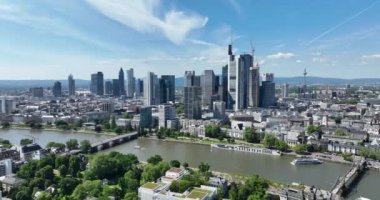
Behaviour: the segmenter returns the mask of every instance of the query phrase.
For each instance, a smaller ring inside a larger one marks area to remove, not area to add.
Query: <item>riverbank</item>
[[[116,133],[112,132],[97,132],[89,130],[84,129],[74,130],[66,130],[50,127],[49,128],[33,129],[29,127],[23,126],[17,126],[13,125],[13,126],[6,128],[1,129],[4,130],[21,130],[38,131],[54,131],[62,133],[73,133],[90,134],[94,134],[108,136],[118,136]]]

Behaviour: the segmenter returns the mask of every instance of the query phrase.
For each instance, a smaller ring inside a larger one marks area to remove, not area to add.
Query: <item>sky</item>
[[[198,0],[29,0],[0,0],[0,80],[45,79],[66,79],[70,73],[79,79],[90,79],[90,74],[103,70],[106,79],[117,78],[119,69],[134,68],[136,77],[144,77],[149,70],[159,75],[168,74],[182,76],[186,70],[195,70],[198,75],[207,69],[213,69],[217,75],[221,73],[221,67],[227,63],[227,44],[232,43],[235,54],[250,53],[255,49],[255,57],[262,73],[272,72],[278,77],[288,77],[301,76],[305,67],[310,76],[345,78],[380,78],[380,1],[365,0]]]

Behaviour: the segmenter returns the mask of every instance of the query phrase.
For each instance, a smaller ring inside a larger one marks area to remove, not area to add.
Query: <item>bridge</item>
[[[91,153],[95,153],[115,146],[123,144],[127,142],[138,138],[138,134],[137,132],[133,132],[133,133],[126,134],[117,136],[91,144],[91,148],[90,151]]]
[[[360,177],[360,176],[364,171],[366,166],[366,162],[364,158],[362,158],[359,160],[354,162],[353,166],[352,167],[345,175],[345,176],[339,178],[337,182],[331,191],[332,195],[333,195],[334,199],[342,199],[343,196],[347,195],[351,187]]]

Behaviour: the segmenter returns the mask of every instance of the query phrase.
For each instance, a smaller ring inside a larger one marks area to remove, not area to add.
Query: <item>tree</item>
[[[260,142],[260,137],[258,133],[256,132],[254,128],[246,128],[244,131],[244,137],[245,141],[249,142],[250,143],[256,143]]]
[[[69,166],[68,170],[71,175],[71,176],[76,177],[78,172],[79,172],[80,168],[80,162],[81,164],[80,158],[81,157],[77,156],[72,155],[71,157],[70,155],[69,162]]]
[[[149,163],[155,165],[162,161],[162,157],[159,155],[155,155],[151,157],[146,161]]]
[[[186,170],[189,166],[190,165],[186,162],[185,161],[182,165]]]
[[[138,196],[137,193],[133,192],[129,192],[131,193],[126,193],[124,197],[125,200],[138,200]]]
[[[67,148],[70,150],[77,149],[78,147],[78,141],[75,139],[71,139],[67,141],[66,144]]]
[[[52,180],[54,177],[53,169],[52,166],[48,165],[47,165],[36,172],[36,177],[39,177],[46,180]]]
[[[340,123],[341,125],[342,119],[341,117],[337,117],[336,119],[335,117],[335,123],[339,125]]]
[[[23,187],[25,186],[21,187],[20,187],[17,192],[15,196],[15,199],[18,200],[29,200],[33,199],[31,197],[32,195],[30,189],[27,187]]]
[[[78,200],[82,200],[87,198],[88,197],[97,197],[101,194],[102,190],[102,184],[100,180],[91,181],[87,180],[81,184],[77,186],[71,196],[73,199]]]
[[[95,132],[99,133],[102,132],[102,127],[98,125],[96,125],[95,128]]]
[[[91,149],[91,142],[90,144],[89,140],[84,140],[80,142],[80,147],[81,151],[86,152],[84,153],[88,153]]]
[[[77,186],[79,184],[78,180],[75,179],[70,177],[65,177],[60,180],[58,184],[59,192],[60,194],[64,195],[68,195],[72,194],[74,190]]]
[[[64,165],[60,165],[62,166],[59,166],[58,170],[60,174],[61,177],[65,177],[67,175],[68,171],[67,167]]]
[[[112,116],[110,126],[111,129],[115,129],[117,126],[116,121],[114,116]]]
[[[35,199],[38,200],[51,200],[53,198],[51,194],[46,192],[41,192],[40,195]]]
[[[66,145],[62,143],[50,142],[46,145],[46,148],[65,148],[66,146]]]
[[[170,162],[170,166],[172,167],[179,168],[181,164],[178,160],[173,160],[171,161]]]
[[[33,144],[33,140],[25,138],[20,140],[20,145],[23,146],[30,144]]]
[[[199,166],[198,167],[198,168],[201,173],[205,173],[209,171],[210,169],[210,167],[207,163],[201,162]]]
[[[264,146],[268,148],[274,148],[276,145],[277,140],[278,140],[275,136],[268,134],[266,134],[263,141]]]
[[[119,136],[122,132],[123,134],[123,129],[121,127],[117,127],[114,129],[115,133],[117,133]]]
[[[294,146],[294,151],[298,154],[303,154],[307,152],[307,145],[303,144],[298,144]]]

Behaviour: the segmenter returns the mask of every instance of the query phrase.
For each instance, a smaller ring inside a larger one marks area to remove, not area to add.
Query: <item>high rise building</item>
[[[91,75],[91,82],[90,89],[91,93],[101,96],[104,95],[104,76],[102,72],[98,72],[96,73]]]
[[[175,76],[173,75],[162,75],[160,81],[160,103],[163,104],[170,102],[168,101],[174,102],[175,100]]]
[[[117,88],[119,88],[119,90],[120,91],[116,92],[116,94],[119,94],[116,96],[124,95],[126,94],[125,87],[125,83],[124,72],[122,68],[120,68],[119,73],[119,77],[118,81],[119,81]],[[115,82],[112,83],[115,84]],[[115,85],[114,88],[116,88]],[[115,94],[115,90],[114,92]]]
[[[68,86],[69,96],[74,96],[75,94],[75,81],[73,77],[74,76],[70,74],[68,78]]]
[[[112,94],[113,89],[113,85],[111,81],[106,81],[105,84],[105,95],[112,95],[113,93]]]
[[[158,114],[159,124],[159,128],[167,128],[167,121],[170,120],[174,120],[176,117],[176,112],[174,106],[173,106],[169,104],[158,105],[158,110],[159,116]]]
[[[214,70],[205,70],[203,75],[202,82],[202,105],[205,106],[209,106],[209,109],[212,110],[212,96],[214,95],[215,91],[215,75],[213,71]]]
[[[155,105],[159,104],[160,99],[159,92],[159,81],[156,75],[152,72],[148,72],[147,77],[145,77],[144,84],[144,95],[145,105],[148,106]]]
[[[143,97],[144,93],[144,84],[142,79],[137,79],[136,84],[136,97]]]
[[[140,120],[139,124],[140,128],[152,128],[153,126],[152,109],[152,107],[148,106],[144,107],[141,107],[140,110]]]
[[[228,60],[228,108],[234,108],[234,110],[247,109],[249,102],[249,81],[248,83],[249,77],[249,69],[255,65],[253,65],[254,61],[253,54],[241,54],[236,57],[232,52],[232,45],[229,45],[228,50],[229,59]]]
[[[14,99],[11,99],[4,96],[0,97],[0,113],[7,114],[12,114],[10,113],[16,109],[16,103]]]
[[[261,107],[267,108],[268,107],[275,106],[275,89],[274,76],[272,73],[268,73],[263,75],[263,79],[262,84],[260,88],[260,101]]]
[[[127,82],[126,86],[127,92],[126,91],[127,97],[132,98],[134,97],[135,91],[135,81],[134,72],[133,68],[129,68],[131,69],[126,70],[126,84]]]
[[[255,108],[259,107],[260,103],[259,105],[260,84],[260,80],[259,67],[257,64],[256,67],[251,67],[249,71],[249,82],[248,80],[249,86],[249,92],[248,90],[249,98],[249,107],[254,108]]]
[[[120,89],[120,80],[118,79],[113,79],[112,82],[112,96],[117,97],[118,97],[122,94],[119,93],[123,91]]]
[[[289,97],[289,84],[285,83],[282,85],[282,97],[285,98]]]
[[[222,98],[219,98],[227,104],[228,101],[228,65],[226,65],[222,67],[221,85],[221,91],[218,93],[222,94],[219,96]],[[228,107],[227,105],[225,106]]]
[[[216,101],[214,102],[213,103],[213,117],[219,119],[223,119],[225,116],[225,108],[226,106],[224,101]]]
[[[195,86],[192,86],[188,87],[184,87],[184,106],[185,118],[190,119],[201,119],[202,115],[201,104],[202,106],[202,100],[201,95],[202,97],[201,87]]]
[[[55,98],[56,97],[61,97],[62,95],[62,86],[61,82],[57,81],[56,81],[53,86],[52,91],[52,92]]]
[[[195,71],[185,71],[184,80],[184,87],[189,87],[194,85],[194,81]]]
[[[43,90],[44,91],[45,90],[41,87],[33,87],[35,88],[30,88],[30,90],[29,90],[32,97],[42,98],[44,94]]]

